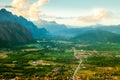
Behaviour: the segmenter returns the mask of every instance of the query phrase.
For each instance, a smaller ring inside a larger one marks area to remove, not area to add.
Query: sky
[[[0,8],[5,8],[10,11],[19,16],[23,16],[28,19],[34,22],[39,22],[43,20],[50,21],[55,21],[60,24],[64,24],[73,27],[78,26],[76,27],[87,26],[99,24],[106,25],[118,25],[120,21],[120,9],[119,11],[120,5],[119,6],[120,0],[0,0]]]

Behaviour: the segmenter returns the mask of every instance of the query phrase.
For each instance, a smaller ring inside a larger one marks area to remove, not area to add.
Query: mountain
[[[89,31],[94,30],[92,31],[99,30],[104,31],[117,34],[120,34],[120,30],[119,32],[120,28],[120,25],[109,25],[111,26],[97,25],[87,26],[75,28],[77,27],[74,28],[71,28],[68,26],[56,23],[55,21],[50,21],[50,22],[42,20],[41,20],[39,24],[38,22],[38,26],[41,27],[42,26],[43,27],[53,35],[59,37],[57,36],[61,37],[60,36],[65,38],[69,38],[81,35]]]
[[[120,25],[112,25],[106,26],[102,25],[95,28],[107,31],[118,34],[120,34]]]
[[[20,25],[21,24],[6,21],[2,22],[0,22],[0,47],[11,46],[17,44],[26,43],[33,42],[34,41],[32,35],[27,29]]]
[[[54,21],[47,21],[41,20],[38,22],[35,23],[39,26],[37,27],[42,27],[46,29],[48,31],[53,35],[59,37],[57,36],[62,37],[66,38],[64,37],[68,38],[73,37],[82,33],[92,28],[87,29],[85,28],[86,29],[80,28],[67,28],[69,27],[63,24],[59,24]]]
[[[78,28],[74,27],[75,28],[70,28],[70,27],[63,24],[59,24],[54,21],[49,21],[41,20],[38,22],[36,22],[36,25],[38,25],[38,27],[42,27],[46,29],[48,31],[49,31],[52,35],[57,36],[61,37],[59,36],[69,38],[74,37],[78,35],[82,34],[89,30],[95,30],[96,28],[90,26],[86,27],[82,27]]]
[[[80,35],[90,30],[94,30],[95,29],[90,27],[86,27],[84,28],[70,28],[66,31],[64,32],[67,32],[68,35],[71,35],[71,37],[76,37],[74,36]]]
[[[64,31],[63,32],[67,33],[64,35],[68,34],[66,35],[71,35],[73,37],[77,36],[78,34],[78,36],[87,32],[87,31],[94,30],[100,30],[109,32],[117,34],[120,34],[120,25],[108,25],[110,26],[102,25],[92,25],[94,26],[89,26],[77,28],[69,28],[68,30]]]
[[[30,21],[29,21],[23,17],[22,16],[18,16],[14,15],[10,12],[5,9],[1,9],[0,12],[0,23],[2,21],[6,21],[13,22],[17,23],[21,25],[27,29],[31,32],[33,37],[36,38],[40,38],[41,36],[45,36],[49,34],[47,30],[44,29],[44,30],[44,34],[42,29],[40,29]],[[42,30],[42,31],[41,32],[41,30]]]
[[[61,24],[59,24],[54,21],[48,21],[50,22],[43,20],[41,20],[38,22],[35,23],[40,27],[43,27],[44,28],[53,35],[56,36],[64,36],[64,31],[69,29],[66,27],[68,26]]]
[[[74,37],[74,41],[75,40],[82,42],[91,43],[101,42],[105,42],[116,43],[117,41],[117,44],[120,40],[120,35],[118,34],[117,34],[110,32],[97,29],[95,30],[90,30],[78,36]]]
[[[74,31],[81,31],[82,30],[82,31],[93,30],[97,29],[110,32],[118,34],[120,34],[120,25],[106,25],[96,24],[98,25],[86,26],[82,27],[84,28],[79,28],[76,30]],[[80,29],[81,29],[81,30],[80,30]]]

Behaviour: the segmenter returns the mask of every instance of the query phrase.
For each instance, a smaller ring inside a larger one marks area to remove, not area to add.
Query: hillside
[[[86,32],[85,33],[78,36],[74,37],[74,39],[82,42],[88,42],[92,43],[101,42],[107,42],[116,43],[117,41],[117,44],[120,40],[120,35],[110,32],[101,30],[96,30],[98,29],[94,30],[90,30]]]
[[[120,25],[111,25],[107,26],[100,26],[96,28],[107,31],[118,34],[120,34],[120,30],[119,32],[120,28]]]
[[[24,43],[28,43],[33,41],[33,38],[31,33],[25,28],[19,24],[18,23],[14,23],[6,21],[4,22],[0,22],[0,46],[2,47],[7,46],[11,46],[17,44]]]
[[[27,29],[31,32],[34,38],[41,38],[42,35],[42,37],[48,35],[49,34],[47,30],[45,28],[44,33],[42,33],[44,32],[40,30],[42,29],[40,29],[30,21],[29,21],[23,17],[21,16],[14,15],[10,12],[5,9],[1,9],[0,12],[0,22],[5,21],[13,22],[17,23],[21,25]]]
[[[62,24],[59,24],[54,21],[49,21],[41,20],[38,22],[35,23],[39,26],[37,27],[42,27],[46,29],[51,35],[55,36],[59,36],[63,37],[68,36],[67,33],[68,32],[64,32],[68,30],[67,26]]]

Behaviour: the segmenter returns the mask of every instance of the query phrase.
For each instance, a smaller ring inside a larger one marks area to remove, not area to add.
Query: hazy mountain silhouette
[[[15,22],[18,23],[27,29],[31,32],[34,38],[40,38],[42,35],[42,37],[48,35],[49,34],[47,30],[44,29],[44,30],[44,34],[42,29],[40,29],[30,21],[29,21],[23,17],[22,16],[18,16],[14,15],[10,12],[5,9],[1,9],[0,12],[0,22],[3,21]],[[41,30],[42,30],[42,31],[41,32]]]
[[[120,41],[120,35],[118,34],[117,34],[110,32],[97,29],[95,30],[90,30],[86,32],[85,33],[78,36],[74,37],[75,40],[82,42],[88,42],[92,43],[101,42],[108,42],[115,43]]]

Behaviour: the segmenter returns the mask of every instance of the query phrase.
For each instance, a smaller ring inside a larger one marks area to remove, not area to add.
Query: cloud
[[[3,8],[3,4],[0,3],[0,8]]]
[[[110,25],[110,21],[114,18],[115,20],[117,19],[115,18],[114,17],[113,12],[107,11],[106,9],[100,8],[96,8],[98,9],[93,9],[87,13],[84,13],[85,15],[76,16],[66,17],[50,16],[46,15],[41,15],[41,19],[48,21],[55,21],[60,24],[63,24],[73,26],[86,26],[100,24],[105,24],[105,25],[109,23]]]
[[[40,17],[40,9],[44,4],[48,2],[48,0],[39,0],[36,2],[29,4],[28,5],[28,0],[13,0],[11,4],[11,5],[13,8],[8,10],[10,10],[10,11],[19,16],[22,16],[28,18],[26,19],[34,20],[38,20]]]
[[[96,9],[92,11],[92,14],[84,16],[81,16],[77,19],[83,22],[89,23],[93,23],[98,22],[104,19],[109,17],[110,15],[111,14],[104,9]]]
[[[0,4],[0,8],[14,8],[10,5],[6,5]]]
[[[32,18],[38,19],[40,16],[39,17],[40,13],[39,8],[43,6],[48,0],[39,0],[39,1],[34,3],[29,6],[28,10],[27,14],[28,12],[28,16],[31,16],[32,15],[31,19]]]
[[[23,9],[24,8],[24,4],[28,1],[26,0],[12,0],[14,1],[10,4],[17,9]]]
[[[9,5],[5,5],[4,8],[15,8],[13,6]]]

